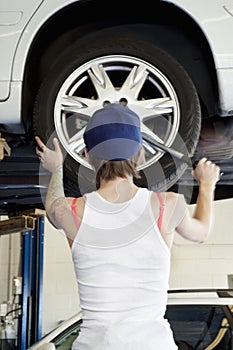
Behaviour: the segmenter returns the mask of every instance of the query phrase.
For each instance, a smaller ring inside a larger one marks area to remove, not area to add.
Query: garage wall
[[[175,238],[174,245],[172,251],[172,263],[170,283],[170,288],[196,288],[200,287],[207,288],[215,287],[228,288],[228,274],[233,275],[233,199],[228,200],[214,202],[214,222],[211,236],[206,243],[195,243],[185,240],[177,234]],[[191,214],[196,206],[190,206]]]
[[[53,329],[58,323],[72,315],[79,310],[79,304],[78,291],[71,256],[70,248],[66,238],[64,235],[63,231],[59,231],[53,228],[51,224],[45,219],[45,238],[44,261],[44,279],[43,302],[43,332]]]
[[[172,262],[170,284],[170,289],[179,288],[206,288],[217,287],[228,288],[228,274],[233,274],[233,206],[233,200],[231,200],[217,201],[214,204],[215,220],[211,236],[207,243],[192,243],[176,235],[172,252]],[[45,221],[44,277],[43,306],[43,333],[46,333],[55,327],[60,321],[69,317],[79,309],[79,305],[78,292],[71,258],[70,249],[62,231],[55,230],[46,219]],[[17,275],[20,250],[19,234],[9,235],[0,237],[0,304],[8,298],[9,290],[8,285],[9,275]],[[190,211],[194,211],[194,206],[190,206]],[[9,271],[9,261],[13,262]]]

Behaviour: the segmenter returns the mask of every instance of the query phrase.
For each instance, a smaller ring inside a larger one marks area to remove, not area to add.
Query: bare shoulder
[[[84,196],[80,197],[77,199],[76,205],[76,208],[77,212],[81,211],[81,213],[84,209],[86,200]]]
[[[73,201],[75,198],[73,197],[65,197],[65,199],[68,205],[71,205]]]
[[[175,207],[178,201],[178,195],[174,192],[153,192],[151,196],[151,204],[152,210],[156,219],[158,219],[161,207],[162,206],[163,206],[165,210],[165,215],[167,211],[169,214]]]
[[[177,201],[180,196],[181,195],[174,192],[159,192],[159,193],[164,205],[169,205],[177,202]],[[158,192],[153,192],[151,197],[154,202],[159,200],[158,197]]]
[[[80,219],[82,218],[85,205],[85,197],[83,196],[81,197],[76,198],[72,197],[66,197],[66,200],[69,206],[71,206],[73,202],[74,199],[76,199],[75,208],[75,210],[77,214]]]
[[[176,203],[181,196],[181,195],[175,192],[169,191],[171,192],[166,192],[165,194],[166,202],[167,204],[171,204]]]
[[[81,196],[83,197],[77,197],[79,198],[73,197],[64,197],[66,198],[66,202],[71,205],[73,203],[74,199],[78,200],[76,202],[76,204],[81,205],[85,203],[85,197]]]

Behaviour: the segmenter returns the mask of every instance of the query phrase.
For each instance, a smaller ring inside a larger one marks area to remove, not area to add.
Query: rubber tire
[[[108,29],[102,30],[78,40],[72,46],[62,49],[61,55],[56,58],[52,64],[48,74],[44,79],[39,90],[35,101],[34,110],[34,132],[42,138],[44,142],[48,141],[54,131],[53,108],[57,94],[64,81],[77,67],[94,58],[105,55],[118,54],[134,56],[148,62],[156,67],[166,75],[177,93],[180,104],[180,115],[181,120],[178,132],[178,137],[173,143],[172,147],[177,150],[190,154],[194,153],[199,137],[201,125],[201,111],[198,94],[191,80],[181,65],[172,57],[154,43],[153,36],[142,31],[141,26],[121,26]],[[188,165],[174,159],[166,153],[159,161],[142,171],[142,179],[136,182],[139,186],[146,187],[156,191],[167,190],[174,185],[186,169]],[[71,191],[70,195],[79,194],[79,190],[73,185],[77,183],[77,178],[79,170],[79,165],[69,155],[64,162],[65,178],[67,186]],[[89,174],[84,176],[88,179],[93,175]]]

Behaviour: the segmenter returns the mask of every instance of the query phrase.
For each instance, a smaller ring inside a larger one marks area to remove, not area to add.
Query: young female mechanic
[[[205,158],[201,158],[192,174],[199,183],[199,192],[193,217],[189,212],[183,195],[172,192],[156,193],[144,188],[136,187],[132,178],[138,176],[136,167],[143,159],[143,151],[139,116],[127,107],[116,104],[109,104],[105,107],[95,112],[85,129],[84,138],[87,160],[95,170],[98,186],[96,190],[77,199],[65,197],[63,187],[63,158],[57,138],[54,139],[54,150],[49,149],[37,136],[37,153],[43,166],[52,173],[45,204],[48,217],[55,227],[64,230],[70,245],[77,279],[80,300],[83,316],[83,321],[79,335],[73,344],[73,350],[173,350],[177,349],[169,323],[164,317],[166,308],[170,266],[170,250],[172,246],[175,231],[190,241],[204,242],[210,234],[212,221],[212,207],[215,185],[219,178],[220,168]]]

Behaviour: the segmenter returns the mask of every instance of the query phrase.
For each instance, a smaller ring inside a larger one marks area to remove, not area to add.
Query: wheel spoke
[[[143,146],[146,151],[153,155],[155,155],[158,151],[156,148],[152,147],[149,143],[144,140],[143,141]]]
[[[61,109],[64,111],[74,112],[81,111],[79,110],[87,107],[83,100],[85,99],[83,99],[75,96],[71,96],[65,95],[67,96],[63,96],[61,100]]]
[[[144,124],[141,125],[142,138],[144,133],[145,136],[149,136],[149,139],[154,140],[156,143],[156,141],[162,144],[164,144],[164,141],[157,135],[152,131]]]
[[[68,143],[69,147],[69,149],[71,152],[80,153],[84,150],[85,146],[84,142],[82,137],[74,137],[70,139]]]
[[[142,64],[138,66],[134,66],[127,78],[122,86],[120,90],[122,96],[127,96],[130,90],[130,95],[137,99],[138,95],[148,76],[148,72],[146,69],[145,65]]]
[[[102,66],[95,63],[94,63],[88,71],[88,73],[93,84],[98,94],[98,98],[105,99],[114,92],[115,92],[115,89],[105,70]]]
[[[153,110],[153,114],[156,115],[168,114],[173,112],[175,105],[175,103],[171,98],[167,97],[163,97],[165,98],[160,98],[149,100],[147,100],[146,107],[147,108],[151,110]]]
[[[66,95],[61,98],[61,110],[64,112],[76,112],[85,111],[85,112],[88,116],[89,112],[89,108],[90,109],[92,110],[95,105],[96,107],[96,101],[86,98]],[[86,114],[82,114],[83,116]]]

